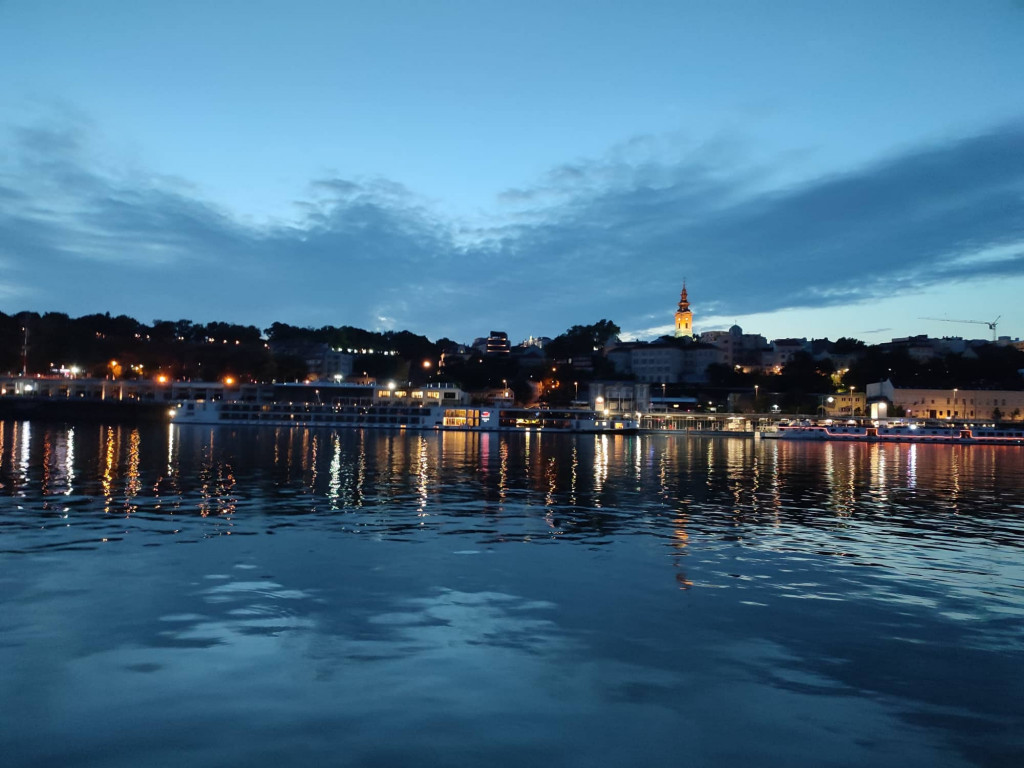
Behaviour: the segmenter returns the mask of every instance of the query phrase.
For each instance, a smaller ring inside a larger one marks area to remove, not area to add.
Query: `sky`
[[[503,329],[516,341],[607,318],[621,326],[624,338],[652,338],[669,331],[685,279],[697,332],[739,325],[767,337],[852,337],[875,343],[913,334],[989,338],[987,326],[944,320],[998,321],[998,335],[1024,336],[1024,4],[1021,0],[763,1],[579,2],[236,0],[127,3],[122,0],[0,1],[0,311],[127,314],[145,322],[162,319],[402,330],[465,341]]]

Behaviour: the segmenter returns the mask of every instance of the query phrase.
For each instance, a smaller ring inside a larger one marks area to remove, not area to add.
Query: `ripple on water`
[[[283,743],[310,765],[344,755],[350,764],[403,764],[444,754],[454,762],[585,765],[635,763],[642,744],[644,764],[739,764],[818,765],[822,753],[845,765],[999,765],[1021,750],[1024,581],[1023,453],[977,446],[954,454],[942,447],[798,446],[711,439],[337,432],[330,430],[184,430],[75,427],[73,453],[65,426],[33,428],[12,462],[11,424],[0,426],[0,692],[22,762],[123,764],[175,743],[189,765],[288,762]],[[115,710],[136,741],[129,751],[105,718]],[[205,733],[214,711],[220,752],[194,734]]]

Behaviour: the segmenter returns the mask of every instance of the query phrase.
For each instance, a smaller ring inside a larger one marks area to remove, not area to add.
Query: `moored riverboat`
[[[517,408],[507,404],[471,405],[462,391],[449,387],[428,387],[406,390],[391,387],[358,391],[327,387],[277,387],[272,395],[251,399],[206,400],[198,399],[181,401],[169,410],[171,418],[178,424],[291,426],[418,430],[486,431],[525,431],[603,433],[625,433],[638,431],[639,425],[636,420],[609,416],[599,411],[584,409]]]
[[[978,444],[1024,446],[1024,426],[1016,425],[981,424],[948,425],[923,423],[895,424],[839,424],[804,422],[800,423],[780,424],[773,432],[762,433],[762,437],[796,441],[815,441],[911,443]]]

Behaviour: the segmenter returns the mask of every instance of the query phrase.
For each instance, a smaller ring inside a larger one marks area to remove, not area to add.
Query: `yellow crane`
[[[992,339],[994,343],[997,339],[997,325],[1001,317],[1001,315],[992,321],[968,320],[961,320],[945,318],[940,318],[924,317],[918,319],[936,321],[960,323],[978,324],[987,325],[992,332]]]

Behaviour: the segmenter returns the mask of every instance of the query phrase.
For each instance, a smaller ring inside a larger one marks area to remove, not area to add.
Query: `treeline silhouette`
[[[227,375],[254,380],[286,380],[302,378],[306,373],[306,363],[296,351],[319,343],[335,348],[394,352],[384,367],[394,367],[400,360],[437,356],[449,340],[437,344],[407,331],[378,333],[348,326],[313,329],[275,323],[264,331],[255,326],[222,322],[198,323],[185,319],[174,321],[154,320],[150,325],[124,315],[94,314],[73,318],[58,312],[39,313],[25,312],[14,315],[0,314],[0,370],[12,373],[46,374],[64,367],[85,376],[117,376],[127,378],[148,378],[162,373],[171,378],[215,381]],[[385,357],[375,353],[360,361],[364,367],[381,368],[374,358]]]
[[[59,312],[0,314],[0,371],[33,375],[74,367],[78,374],[97,377],[152,378],[161,374],[173,379],[215,381],[230,375],[244,381],[294,381],[308,374],[307,359],[319,348],[339,349],[353,354],[353,374],[423,383],[445,381],[473,390],[507,386],[521,402],[539,398],[552,404],[567,403],[585,392],[585,383],[596,378],[620,378],[604,355],[604,346],[621,332],[616,323],[603,319],[591,325],[574,325],[539,350],[514,349],[512,354],[486,355],[444,337],[434,341],[406,330],[377,332],[350,326],[302,327],[276,322],[265,329],[232,323],[155,320],[148,325],[126,315],[94,314],[73,318]],[[810,342],[813,354],[799,353],[777,374],[718,365],[711,366],[705,384],[667,384],[667,394],[692,394],[717,406],[727,392],[753,392],[756,384],[762,396],[793,410],[815,404],[819,395],[855,386],[862,393],[868,383],[890,378],[899,386],[934,388],[967,388],[1020,389],[1024,352],[1011,346],[975,345],[968,352],[918,359],[903,348],[889,344],[871,346],[846,338],[832,342],[822,338]],[[689,343],[681,340],[663,339],[666,343]],[[442,353],[446,356],[443,370],[439,370]]]

